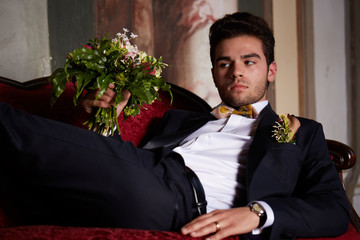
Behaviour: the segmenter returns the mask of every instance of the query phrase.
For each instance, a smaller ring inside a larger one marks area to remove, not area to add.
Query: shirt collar
[[[256,110],[256,111],[259,115],[260,113],[268,104],[268,100],[264,100],[264,101],[257,102],[250,105]]]

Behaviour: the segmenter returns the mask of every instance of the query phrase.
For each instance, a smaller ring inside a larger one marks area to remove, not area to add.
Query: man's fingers
[[[225,222],[220,220],[216,221],[210,220],[212,221],[209,221],[203,222],[198,225],[195,224],[188,229],[186,230],[190,231],[186,234],[184,233],[187,231],[183,231],[183,234],[187,235],[188,234],[193,237],[198,237],[209,236],[209,239],[221,239],[228,236],[226,233],[226,228],[222,226]]]
[[[258,224],[259,218],[256,214],[252,213],[248,207],[238,207],[240,208],[235,208],[223,210],[216,210],[210,213],[200,216],[184,226],[180,231],[185,235],[189,235],[193,237],[200,237],[207,236],[209,239],[216,240],[228,237],[228,236],[244,234],[249,232],[254,229],[255,229]]]
[[[114,83],[110,83],[108,87],[111,89],[115,88],[115,84]]]
[[[82,104],[84,108],[87,113],[91,113],[94,107],[95,108],[108,108],[114,105],[116,93],[111,89],[115,88],[113,84],[110,84],[108,89],[97,99],[96,99],[99,93],[99,89],[98,91],[89,91],[86,96],[84,100],[83,99]]]
[[[97,99],[96,100],[97,95],[98,97],[99,91],[94,91],[88,92],[86,97],[85,98],[82,102],[83,107],[86,112],[88,113],[92,113],[94,107],[95,108],[108,108],[112,106],[114,106],[115,102],[116,94],[113,90],[115,86],[112,82],[110,85],[109,83],[109,88]],[[117,116],[118,116],[126,105],[131,95],[131,94],[128,90],[124,90],[122,91],[123,95],[123,98],[117,107]]]
[[[114,104],[116,94],[112,89],[108,88],[102,95],[103,96],[100,96],[98,100],[101,101],[108,102],[106,103]],[[97,93],[94,98],[96,98],[98,93],[97,91]]]
[[[122,101],[118,104],[117,109],[117,115],[118,117],[126,105],[131,95],[131,93],[127,90],[123,90],[122,93],[123,93],[123,97]]]
[[[128,90],[124,90],[123,92],[124,96],[124,100],[128,101],[129,97],[130,99],[131,94]]]
[[[92,105],[95,107],[103,108],[107,108],[111,107],[112,104],[108,103],[110,102],[105,101],[93,100],[92,103],[93,101]]]
[[[219,227],[221,230],[221,225],[220,223],[221,219],[216,213],[216,211],[209,213],[201,216],[195,219],[191,222],[183,227],[182,229],[182,233],[186,235],[189,234],[194,237],[199,236],[203,236],[208,234],[213,233],[219,230]]]
[[[94,107],[95,108],[107,108],[111,107],[111,104],[107,102],[97,100],[93,100],[85,99],[82,103],[84,109],[88,114],[92,113]]]

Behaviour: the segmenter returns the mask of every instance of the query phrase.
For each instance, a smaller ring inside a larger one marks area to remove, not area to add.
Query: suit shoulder
[[[296,117],[300,122],[302,126],[317,127],[323,125],[315,120],[307,118],[301,117],[297,117],[296,115]]]

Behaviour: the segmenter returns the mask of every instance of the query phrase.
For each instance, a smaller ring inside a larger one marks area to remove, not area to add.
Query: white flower
[[[130,38],[131,36],[131,39],[137,38],[138,36],[138,35],[131,33]]]

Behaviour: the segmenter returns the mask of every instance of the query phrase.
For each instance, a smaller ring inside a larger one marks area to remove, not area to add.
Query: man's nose
[[[233,65],[232,70],[232,78],[236,79],[237,78],[242,78],[244,74],[244,68],[241,63],[236,63],[236,61]]]

